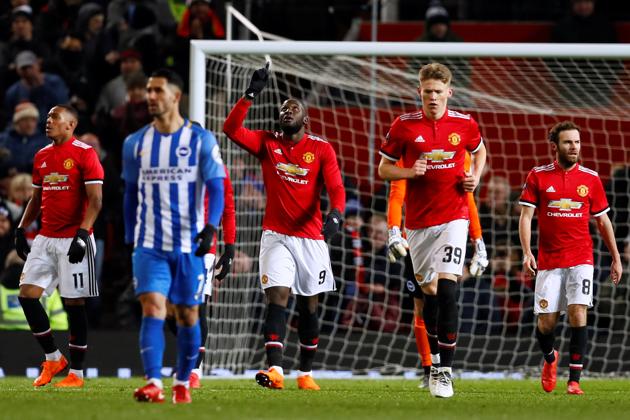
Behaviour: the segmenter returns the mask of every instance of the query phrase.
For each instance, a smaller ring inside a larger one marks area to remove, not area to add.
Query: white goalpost
[[[270,59],[272,74],[267,88],[257,97],[244,124],[253,129],[276,129],[277,110],[282,100],[292,96],[301,100],[308,108],[311,132],[328,140],[337,152],[355,224],[363,223],[360,238],[344,234],[330,244],[338,291],[323,297],[320,316],[322,330],[315,370],[386,374],[413,373],[419,364],[413,335],[412,302],[404,291],[405,267],[377,264],[371,248],[381,246],[369,223],[385,213],[388,185],[377,176],[378,149],[394,117],[421,107],[416,91],[418,68],[431,61],[440,61],[452,69],[454,94],[448,107],[475,116],[488,147],[488,170],[476,194],[484,237],[490,251],[491,265],[480,279],[464,275],[460,290],[460,329],[454,368],[463,371],[527,373],[539,368],[541,357],[534,338],[533,281],[521,274],[517,196],[529,170],[552,159],[545,133],[555,122],[570,118],[583,128],[582,164],[600,173],[607,190],[621,253],[629,241],[630,223],[628,214],[630,146],[630,51],[629,45],[449,43],[402,43],[259,41],[191,41],[190,117],[216,133],[234,185],[237,214],[237,257],[234,271],[215,291],[208,316],[209,330],[205,363],[207,371],[216,374],[240,373],[265,366],[261,331],[264,314],[263,295],[259,287],[257,256],[265,198],[258,162],[227,139],[221,129],[228,112],[244,92],[254,71]],[[589,340],[586,374],[626,375],[630,370],[630,287],[627,274],[617,288],[607,279],[610,257],[595,233],[595,307],[589,311]],[[285,369],[296,368],[298,350],[293,309],[289,306],[289,334],[285,343]],[[558,334],[559,351],[568,351],[567,328]]]

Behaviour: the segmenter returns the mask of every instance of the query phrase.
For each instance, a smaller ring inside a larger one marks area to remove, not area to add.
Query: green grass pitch
[[[537,381],[455,380],[455,396],[447,401],[431,397],[428,392],[417,388],[418,381],[406,380],[320,380],[321,392],[298,391],[294,379],[287,379],[285,391],[277,391],[260,388],[253,380],[204,380],[201,389],[193,391],[193,404],[176,406],[170,403],[170,389],[167,380],[166,404],[137,403],[132,398],[133,389],[143,383],[140,379],[120,379],[104,378],[87,380],[84,390],[59,390],[49,385],[35,390],[28,378],[0,378],[0,419],[52,419],[59,420],[82,419],[198,419],[333,419],[337,420],[354,419],[486,419],[500,418],[537,420],[542,419],[617,419],[630,418],[630,380],[583,380],[584,396],[565,395],[565,383],[559,381],[558,388],[552,394],[545,394]]]

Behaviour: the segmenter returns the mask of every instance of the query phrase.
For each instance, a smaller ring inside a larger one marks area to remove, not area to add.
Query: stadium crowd
[[[188,81],[189,39],[224,39],[225,29],[215,3],[209,0],[124,0],[98,1],[76,0],[11,0],[0,7],[0,173],[0,259],[2,288],[17,289],[22,263],[15,253],[13,232],[31,195],[31,171],[35,152],[48,143],[43,130],[48,110],[57,103],[71,103],[79,112],[78,139],[95,147],[105,172],[102,211],[95,226],[97,246],[97,273],[102,297],[90,303],[90,322],[93,327],[108,328],[137,323],[139,314],[134,299],[127,251],[123,243],[121,149],[124,138],[150,121],[145,97],[147,74],[163,66],[170,66]],[[366,328],[388,332],[404,331],[410,329],[412,301],[401,292],[404,280],[411,272],[404,261],[392,263],[387,260],[387,223],[382,206],[369,206],[386,200],[383,190],[381,200],[348,193],[343,232],[332,240],[332,261],[339,292],[328,294],[323,327]],[[518,194],[507,179],[490,173],[484,181],[478,204],[481,223],[491,262],[481,277],[474,277],[465,272],[461,300],[476,303],[481,309],[463,315],[462,329],[488,328],[486,324],[471,322],[474,317],[483,317],[499,330],[494,333],[508,333],[524,322],[532,322],[532,281],[521,272],[522,257],[518,240]],[[574,0],[571,16],[560,22],[553,38],[563,42],[615,42],[609,22],[588,18],[592,12],[579,8],[592,1]],[[630,258],[630,234],[628,230],[629,171],[628,167],[616,169],[607,186],[615,224],[621,228],[617,235],[624,240],[620,245],[626,265]],[[255,213],[265,206],[259,174],[246,172],[239,161],[232,166],[236,198]],[[427,10],[425,32],[421,41],[459,41],[449,27],[450,20],[447,8],[434,3]],[[615,312],[627,313],[628,282],[623,280],[617,289],[603,283],[599,294],[610,307],[599,306],[599,312],[610,314],[599,322],[613,322]],[[251,271],[253,254],[241,251],[236,255],[235,271]],[[26,229],[27,237],[32,240],[39,229],[37,222]],[[354,15],[365,13],[365,1],[357,1]],[[596,33],[601,39],[583,38]],[[238,215],[237,222],[247,219],[247,215]],[[410,319],[401,319],[404,308]],[[253,12],[263,16],[260,5]],[[610,265],[601,260],[600,268]]]

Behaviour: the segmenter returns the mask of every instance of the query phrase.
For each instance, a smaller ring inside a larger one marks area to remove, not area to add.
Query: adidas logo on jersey
[[[555,193],[556,191],[553,186],[549,186],[551,187],[547,188],[546,192],[551,193]]]
[[[274,153],[281,155],[283,154],[281,149],[279,148],[278,148],[274,150]]]
[[[46,162],[45,162],[39,167],[42,169],[47,167]]]
[[[422,135],[419,135],[414,141],[414,142],[419,143],[424,143],[425,141],[425,140]]]

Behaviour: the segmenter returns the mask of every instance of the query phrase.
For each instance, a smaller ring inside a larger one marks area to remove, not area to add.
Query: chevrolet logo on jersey
[[[55,184],[61,183],[62,182],[66,182],[68,179],[68,175],[59,174],[56,172],[52,173],[49,173],[51,174],[45,176],[43,180],[44,183]]]
[[[305,176],[308,174],[309,170],[304,168],[302,168],[297,165],[289,163],[278,163],[275,168],[286,173],[287,174],[296,176]]]
[[[567,198],[563,198],[559,200],[552,200],[549,202],[548,207],[558,209],[562,211],[567,211],[576,210],[581,208],[583,204],[582,202],[577,202]]]
[[[442,149],[437,149],[430,152],[426,152],[422,153],[421,158],[424,159],[430,160],[433,162],[441,162],[452,159],[456,153],[453,151],[445,151]]]

